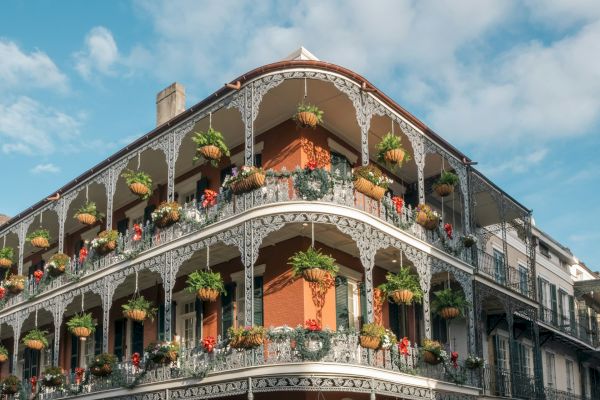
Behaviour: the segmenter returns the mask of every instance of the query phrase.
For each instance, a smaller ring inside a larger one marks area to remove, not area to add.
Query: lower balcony
[[[486,365],[483,371],[483,391],[486,396],[506,398],[529,399],[536,399],[541,398],[541,395],[536,396],[535,387],[536,389],[536,382],[534,377],[524,374],[511,372],[509,369]]]

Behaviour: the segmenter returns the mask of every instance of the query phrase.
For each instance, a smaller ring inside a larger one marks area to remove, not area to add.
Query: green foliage
[[[99,368],[105,365],[112,365],[116,364],[118,358],[114,355],[109,353],[103,353],[95,356],[93,361],[88,366],[90,369],[95,368]]]
[[[97,210],[97,207],[95,202],[88,201],[83,205],[75,212],[74,217],[75,219],[80,214],[89,214],[94,216],[98,219],[102,219],[105,215]]]
[[[121,176],[125,179],[128,186],[134,183],[140,183],[148,188],[148,192],[142,196],[139,196],[144,200],[148,199],[152,193],[152,179],[150,175],[142,171],[135,171],[128,169],[127,171],[123,172]]]
[[[211,145],[216,146],[220,150],[222,154],[226,156],[230,156],[230,151],[227,145],[221,132],[217,131],[211,127],[206,131],[195,132],[192,140],[196,143],[197,149],[202,147]],[[212,165],[216,168],[218,165],[218,160],[210,160]],[[202,157],[201,155],[197,154],[192,161],[196,161]]]
[[[57,266],[64,266],[68,265],[70,261],[70,257],[67,255],[63,253],[57,253],[53,255],[52,255],[48,261],[48,264],[53,264]]]
[[[442,356],[442,351],[443,351],[441,343],[435,340],[425,339],[424,339],[422,343],[421,350],[425,351],[429,351],[439,358]]]
[[[119,237],[119,232],[116,230],[104,230],[98,234],[98,238],[105,240],[106,242],[117,241]]]
[[[333,277],[337,274],[339,267],[335,263],[335,259],[328,255],[322,253],[321,250],[317,250],[311,246],[305,251],[296,252],[293,256],[288,259],[289,263],[292,267],[295,276],[301,275],[304,270],[314,268],[322,269],[326,271]]]
[[[14,393],[6,391],[10,388],[15,388],[17,392],[21,389],[21,379],[14,375],[9,375],[1,381],[2,383],[2,391],[7,394],[12,393],[10,394]]]
[[[361,327],[360,335],[365,336],[376,337],[381,338],[385,335],[386,331],[384,327],[380,325],[373,323],[365,323],[367,324],[363,324],[362,329]]]
[[[297,119],[297,114],[303,112],[309,112],[314,114],[317,118],[317,123],[320,124],[322,123],[324,112],[321,110],[315,105],[310,104],[300,103],[297,108],[297,113],[295,117],[294,115],[294,119]]]
[[[451,186],[455,186],[459,181],[459,179],[457,175],[452,172],[447,171],[443,170],[445,171],[442,171],[440,177],[435,183],[435,185],[439,185],[446,184]]]
[[[385,159],[385,155],[387,151],[398,149],[404,150],[405,154],[403,161],[403,163],[411,159],[408,153],[403,147],[401,141],[402,140],[401,136],[397,136],[389,132],[384,135],[384,136],[380,142],[376,145],[377,151],[377,159],[379,162],[388,164],[387,160]]]
[[[46,229],[39,229],[35,231],[34,231],[27,235],[26,240],[29,241],[34,238],[41,237],[45,238],[49,240],[50,238],[50,234],[48,230]]]
[[[413,300],[416,302],[420,302],[423,296],[423,292],[420,286],[417,276],[411,272],[410,267],[402,266],[397,274],[389,273],[386,276],[386,282],[380,285],[379,288],[387,295],[397,290],[410,290],[413,294]]]
[[[203,288],[207,288],[216,290],[223,294],[226,294],[224,283],[220,273],[216,272],[212,272],[207,270],[200,270],[190,273],[186,282],[187,284],[186,290],[190,292],[195,292]]]
[[[48,333],[47,331],[43,331],[38,329],[34,329],[30,331],[23,337],[22,342],[24,343],[29,340],[38,340],[42,342],[45,348],[46,347],[48,346],[48,341],[46,337]]]
[[[8,351],[5,346],[1,345],[0,346],[0,354],[3,355],[7,356],[8,358]]]
[[[245,327],[237,327],[239,328],[230,327],[227,332],[228,338],[237,338],[254,335],[259,335],[264,336],[266,333],[266,329],[261,326],[247,326]]]
[[[458,308],[462,317],[466,308],[470,307],[470,303],[465,299],[464,295],[459,291],[448,288],[438,291],[434,292],[435,299],[433,300],[431,304],[433,312],[438,313],[444,308],[451,307]]]
[[[143,295],[134,295],[126,304],[122,305],[122,310],[125,311],[138,310],[145,311],[147,315],[152,321],[158,310],[151,301],[147,300]]]
[[[1,249],[0,250],[0,258],[5,258],[11,260],[13,260],[14,255],[14,251],[12,247],[5,247]]]
[[[358,167],[353,169],[353,180],[357,180],[359,177],[367,180],[377,186],[387,189],[392,182],[389,178],[383,174],[381,170],[374,165],[370,164],[369,165]]]
[[[82,314],[77,314],[70,319],[66,324],[70,332],[73,332],[74,329],[80,327],[87,328],[93,333],[96,328],[96,323],[94,323],[91,313],[80,313]]]

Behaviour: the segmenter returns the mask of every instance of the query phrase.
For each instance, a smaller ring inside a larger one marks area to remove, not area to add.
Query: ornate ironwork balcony
[[[535,399],[542,397],[535,392],[536,384],[535,378],[526,374],[514,372],[508,369],[487,365],[483,368],[483,390],[486,395],[502,397],[506,397],[524,399]]]
[[[589,320],[588,324],[582,323],[580,319],[576,316],[573,320],[568,316],[559,314],[557,310],[554,310],[544,306],[540,306],[540,321],[544,322],[563,332],[595,347],[599,345],[598,332],[597,332],[589,326]]]

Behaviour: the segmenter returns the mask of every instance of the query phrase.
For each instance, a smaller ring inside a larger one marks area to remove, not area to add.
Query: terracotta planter
[[[439,364],[442,360],[439,358],[433,353],[431,351],[425,350],[423,353],[423,358],[424,362],[431,365],[435,365]]]
[[[454,307],[444,307],[439,311],[439,315],[443,318],[447,320],[456,318],[460,315],[460,311],[458,308]]]
[[[85,338],[90,336],[91,335],[91,331],[89,328],[85,327],[76,327],[72,329],[72,334],[78,337]]]
[[[0,354],[0,363],[6,362],[8,360],[8,356],[4,354]]]
[[[244,341],[243,337],[239,336],[238,336],[231,338],[229,341],[229,346],[237,349],[244,348]]]
[[[49,379],[43,378],[42,381],[43,385],[49,387],[58,387],[62,385],[63,383],[63,376],[59,376],[55,377],[51,378],[53,379]]]
[[[257,347],[263,344],[264,340],[264,336],[261,334],[254,334],[250,335],[247,335],[244,339],[244,346],[247,348]]]
[[[117,243],[116,241],[110,241],[105,244],[97,248],[96,247],[96,252],[102,255],[108,254],[116,249]]]
[[[94,215],[87,213],[81,213],[77,214],[77,220],[81,223],[87,225],[92,225],[96,223],[97,219]]]
[[[139,196],[143,196],[147,194],[149,192],[149,188],[145,185],[141,183],[137,182],[135,182],[130,185],[129,186],[130,191],[135,194]]]
[[[315,128],[318,122],[318,120],[317,115],[311,112],[303,111],[305,112],[301,112],[297,113],[296,118],[298,122],[301,126]]]
[[[389,150],[384,154],[384,158],[387,162],[397,164],[401,164],[404,159],[405,155],[405,151],[401,149],[392,149],[394,150]]]
[[[180,212],[178,211],[172,211],[155,221],[155,223],[158,227],[163,228],[168,226],[180,220]]]
[[[48,268],[48,271],[51,276],[55,277],[59,276],[65,272],[66,266],[64,265],[57,265],[57,266],[50,268]]]
[[[237,194],[247,192],[264,186],[266,177],[264,173],[257,172],[245,178],[232,183],[231,188],[233,192]]]
[[[49,240],[44,237],[35,237],[30,240],[30,241],[33,246],[39,248],[48,248],[49,246]]]
[[[216,146],[212,145],[208,145],[206,146],[200,147],[197,151],[205,158],[209,160],[218,160],[222,157],[222,153],[220,149]]]
[[[439,219],[437,218],[430,219],[425,212],[421,211],[417,213],[416,220],[417,224],[421,225],[422,226],[426,229],[428,230],[432,230],[436,229],[439,224]]]
[[[178,357],[178,353],[175,351],[173,350],[166,353],[166,357],[170,362],[174,362],[176,361]]]
[[[355,190],[366,195],[367,196],[372,198],[375,200],[380,201],[383,197],[385,193],[386,189],[376,185],[365,179],[359,176],[354,182]]]
[[[9,287],[10,292],[14,294],[18,294],[22,292],[24,289],[24,282],[17,282],[19,283],[14,283],[13,285]]]
[[[370,349],[375,350],[376,350],[380,347],[381,343],[381,339],[378,337],[369,336],[365,336],[361,335],[359,338],[360,344],[361,347]]]
[[[4,385],[3,388],[2,393],[10,395],[15,394],[18,392],[18,386],[16,385]]]
[[[442,197],[446,197],[454,192],[454,186],[447,184],[436,184],[433,189],[434,189],[437,194]]]
[[[91,374],[98,377],[102,377],[110,375],[112,372],[112,365],[108,364],[104,364],[104,365],[90,368],[90,370]]]
[[[44,345],[42,341],[40,340],[29,340],[25,341],[25,346],[31,349],[36,350],[42,350],[44,347]]]
[[[390,293],[390,296],[394,303],[399,304],[404,303],[402,304],[407,304],[411,303],[412,299],[413,299],[414,295],[412,291],[405,289],[401,289],[403,290],[396,290]]]
[[[303,278],[307,281],[310,282],[320,282],[324,279],[327,272],[325,270],[318,268],[309,268],[311,269],[306,269],[302,271]]]
[[[147,314],[146,311],[142,310],[132,309],[134,310],[128,310],[123,312],[124,316],[129,319],[140,322],[145,320]]]
[[[197,296],[201,301],[205,301],[212,302],[216,301],[219,296],[219,291],[214,289],[208,288],[202,288],[197,291]]]
[[[12,262],[10,259],[6,258],[0,258],[0,267],[5,268],[10,268],[12,264]]]

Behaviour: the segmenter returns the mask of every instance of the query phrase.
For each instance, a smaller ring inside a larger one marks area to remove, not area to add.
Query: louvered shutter
[[[336,310],[336,322],[337,330],[342,330],[340,329],[348,330],[350,325],[349,322],[348,295],[348,283],[346,278],[337,276],[335,280],[335,288]]]
[[[254,294],[253,298],[254,314],[254,324],[258,326],[264,326],[263,303],[263,276],[258,276],[254,278]]]

